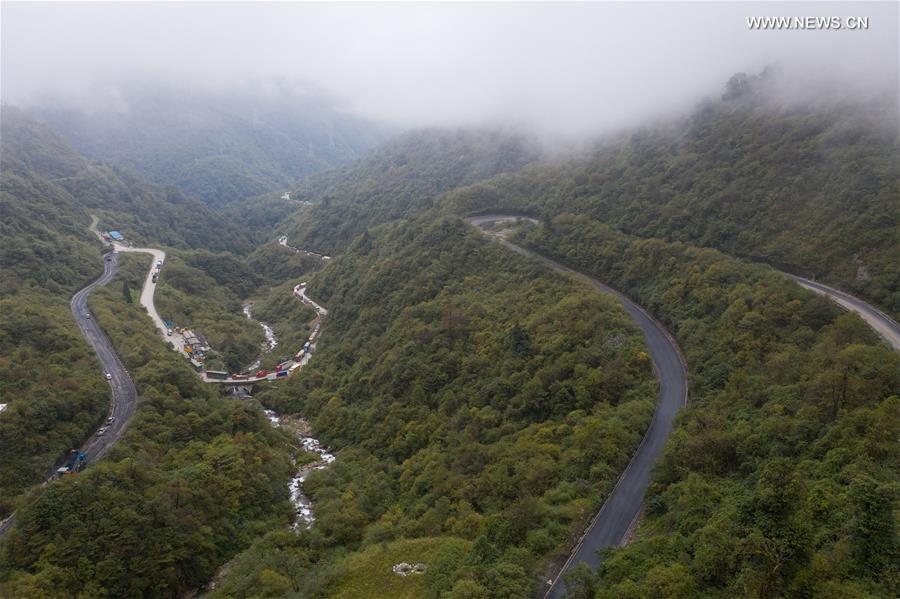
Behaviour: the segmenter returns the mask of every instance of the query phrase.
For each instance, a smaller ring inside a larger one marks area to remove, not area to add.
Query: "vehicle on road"
[[[91,318],[91,314],[86,312],[84,315],[86,319],[87,318],[90,319]]]
[[[172,336],[173,333],[171,329],[167,329],[167,334],[168,336]]]
[[[107,424],[111,424],[115,419],[115,417],[111,416],[106,419]]]
[[[112,378],[112,377],[111,373],[106,373],[105,376],[107,380],[111,380]]]
[[[86,454],[75,449],[71,449],[66,464],[56,470],[55,475],[50,478],[59,478],[63,476],[72,475],[83,470],[86,465]]]

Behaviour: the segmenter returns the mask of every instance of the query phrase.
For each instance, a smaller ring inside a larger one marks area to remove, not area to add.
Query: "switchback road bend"
[[[680,351],[671,335],[644,310],[622,294],[594,278],[578,272],[556,261],[496,236],[498,241],[513,251],[537,260],[557,271],[582,277],[598,290],[615,296],[642,331],[659,381],[659,395],[652,421],[635,453],[613,489],[591,522],[558,575],[550,584],[545,597],[554,599],[565,596],[564,576],[582,561],[595,570],[599,563],[598,549],[620,545],[631,524],[638,515],[651,478],[651,469],[661,454],[672,427],[672,423],[676,413],[687,401],[686,365]],[[483,229],[493,223],[518,218],[510,215],[495,214],[468,218],[469,223]]]

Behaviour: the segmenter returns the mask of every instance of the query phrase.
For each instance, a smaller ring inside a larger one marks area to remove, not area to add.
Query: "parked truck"
[[[76,449],[71,449],[65,465],[57,469],[56,476],[59,477],[76,473],[84,469],[86,465],[86,455]]]

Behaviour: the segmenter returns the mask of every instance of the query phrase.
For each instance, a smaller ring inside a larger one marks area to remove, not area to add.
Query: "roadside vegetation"
[[[0,511],[1,520],[14,510],[14,498],[29,486],[41,481],[68,452],[70,448],[79,446],[93,428],[101,423],[109,403],[109,387],[103,379],[99,363],[72,319],[67,301],[40,288],[22,289],[0,299],[0,400],[6,407],[0,414]]]
[[[309,593],[306,580],[315,580],[327,596],[341,596],[363,581],[356,566],[380,559],[379,548],[407,539],[427,539],[435,556],[423,581],[430,596],[476,589],[499,596],[527,596],[540,582],[548,557],[564,552],[613,485],[649,423],[656,399],[656,384],[640,333],[619,304],[581,283],[555,273],[493,244],[458,219],[429,218],[390,225],[363,236],[313,279],[310,294],[329,308],[326,332],[314,359],[301,375],[257,394],[261,402],[281,413],[298,412],[310,418],[317,436],[339,454],[336,462],[310,475],[303,487],[315,504],[316,523],[296,544],[268,541],[238,559],[239,567],[229,568],[222,587],[241,597],[270,593]],[[348,551],[352,552],[342,565],[334,561]],[[380,581],[397,575],[379,570]]]
[[[658,389],[640,333],[615,300],[486,239],[458,216],[498,208],[534,215],[543,225],[520,227],[513,240],[600,279],[630,296],[673,332],[689,364],[691,404],[680,413],[646,499],[646,514],[631,545],[609,551],[599,572],[580,571],[568,584],[577,598],[888,597],[900,595],[900,465],[900,360],[858,319],[757,261],[826,280],[900,315],[897,177],[896,99],[874,98],[866,106],[830,96],[801,106],[771,101],[768,74],[731,81],[723,99],[704,103],[684,120],[631,132],[571,159],[535,164],[538,155],[524,139],[497,133],[426,131],[405,136],[352,165],[304,180],[287,200],[259,196],[235,223],[175,189],[151,185],[132,173],[88,161],[17,110],[3,106],[3,166],[0,175],[0,403],[0,518],[19,509],[0,549],[0,597],[82,597],[185,596],[214,580],[213,597],[421,597],[441,599],[524,597],[541,590],[623,470],[650,421]],[[240,312],[244,301],[254,300],[253,316],[274,326],[280,347],[263,357],[263,368],[296,351],[308,337],[313,311],[292,297],[292,285],[309,279],[309,294],[330,310],[315,357],[299,376],[259,388],[256,398],[267,408],[304,417],[338,459],[303,483],[317,516],[312,529],[293,531],[287,482],[295,471],[296,439],[271,426],[256,403],[225,398],[165,344],[137,301],[150,258],[123,253],[118,278],[91,296],[91,308],[133,376],[142,400],[128,430],[103,461],[72,477],[35,489],[56,459],[90,435],[106,414],[110,394],[95,358],[70,317],[68,298],[100,273],[99,245],[87,229],[90,213],[136,242],[169,251],[155,299],[161,317],[204,333],[215,350],[214,367],[237,372],[257,359],[264,333]],[[281,175],[260,179],[244,169],[222,188],[208,179],[230,164],[212,159],[188,182],[215,204],[284,184]],[[291,252],[271,240],[283,232],[292,245],[336,256],[327,263]],[[401,578],[389,570],[396,561],[427,562],[427,573]]]
[[[87,229],[88,217],[65,191],[36,174],[7,149],[9,123],[5,106],[3,110],[3,157],[0,175],[0,340],[0,403],[7,404],[0,416],[0,520],[14,510],[14,498],[31,485],[41,481],[59,459],[85,439],[92,427],[101,422],[108,403],[108,389],[92,350],[80,334],[68,307],[69,296],[102,272],[99,245]]]
[[[683,241],[718,249],[733,256],[766,262],[798,275],[819,278],[873,302],[900,318],[900,247],[897,236],[900,220],[897,197],[900,174],[900,144],[896,94],[852,102],[833,89],[814,99],[811,95],[790,101],[779,95],[779,75],[771,73],[732,82],[722,100],[704,102],[688,118],[644,128],[604,143],[583,157],[530,167],[452,192],[443,202],[462,214],[486,208],[516,208],[546,219],[561,213],[584,214],[635,236]],[[728,93],[733,85],[742,91]]]
[[[172,321],[175,326],[186,327],[205,334],[213,350],[207,357],[207,369],[240,372],[261,356],[263,368],[272,368],[282,358],[293,356],[303,345],[309,335],[316,312],[293,297],[293,287],[302,280],[301,275],[322,266],[319,258],[304,257],[272,243],[272,253],[260,268],[269,270],[264,277],[252,266],[228,253],[214,253],[203,251],[171,251],[160,274],[155,299],[157,310],[163,319]],[[260,354],[264,339],[263,331],[257,321],[263,321],[273,326],[280,346],[272,353]],[[246,318],[242,308],[248,301],[253,303],[252,320]],[[273,286],[266,286],[264,281],[287,281]],[[130,284],[139,290],[143,283],[142,279]]]
[[[193,591],[212,578],[219,566],[266,531],[287,526],[293,511],[288,501],[287,482],[291,472],[289,438],[271,425],[256,405],[222,397],[216,387],[203,384],[191,371],[185,361],[160,342],[155,328],[141,307],[124,299],[119,282],[139,277],[146,267],[144,256],[122,256],[122,276],[92,294],[90,305],[133,377],[141,397],[138,409],[125,435],[104,460],[77,475],[32,491],[23,501],[14,527],[5,534],[0,554],[0,595],[19,597],[82,597],[173,596]]]
[[[231,254],[212,254],[208,252],[170,252],[160,273],[155,296],[155,305],[160,317],[179,327],[185,327],[205,335],[213,351],[208,358],[208,368],[212,370],[226,370],[230,372],[240,372],[258,357],[264,338],[263,331],[257,323],[246,318],[242,311],[243,301],[258,282],[252,272]]]
[[[407,134],[375,150],[357,162],[341,169],[312,176],[290,194],[293,199],[312,203],[278,224],[278,231],[287,234],[292,245],[333,256],[347,248],[354,239],[371,227],[398,219],[409,217],[429,207],[440,194],[456,187],[491,178],[501,173],[514,171],[538,159],[539,154],[533,142],[520,136],[497,131],[459,130],[426,130]]]
[[[673,597],[894,596],[900,588],[897,565],[900,548],[896,518],[900,456],[896,442],[900,429],[900,358],[855,315],[842,313],[825,299],[804,290],[769,268],[744,263],[716,252],[683,244],[631,238],[588,218],[563,215],[521,234],[517,241],[596,276],[627,293],[668,325],[685,352],[691,375],[691,406],[681,414],[646,500],[647,515],[635,541],[625,549],[612,551],[596,577],[586,576],[574,597],[635,598],[663,595]]]
[[[295,277],[286,283],[269,288],[253,302],[252,314],[254,319],[265,322],[273,328],[278,344],[276,348],[261,357],[261,367],[272,371],[276,364],[296,354],[308,340],[317,315],[314,309],[298,300],[293,293],[293,287],[301,281]]]

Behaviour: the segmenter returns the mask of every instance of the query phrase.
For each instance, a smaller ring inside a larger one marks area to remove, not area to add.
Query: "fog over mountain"
[[[900,3],[734,2],[111,2],[29,3],[0,0],[0,566],[0,598],[145,597],[381,599],[900,598],[900,130]]]
[[[433,125],[523,125],[539,133],[562,135],[594,134],[688,108],[704,97],[721,95],[723,82],[736,71],[755,72],[776,61],[794,77],[827,78],[844,88],[868,90],[880,85],[897,86],[897,3],[803,3],[774,5],[742,3],[467,4],[309,4],[267,3],[181,4],[4,4],[2,10],[2,99],[15,104],[83,103],[97,109],[129,109],[119,87],[132,83],[174,85],[186,90],[271,92],[285,86],[328,97],[338,110],[401,127]],[[867,30],[750,30],[748,17],[768,17],[867,17]]]

